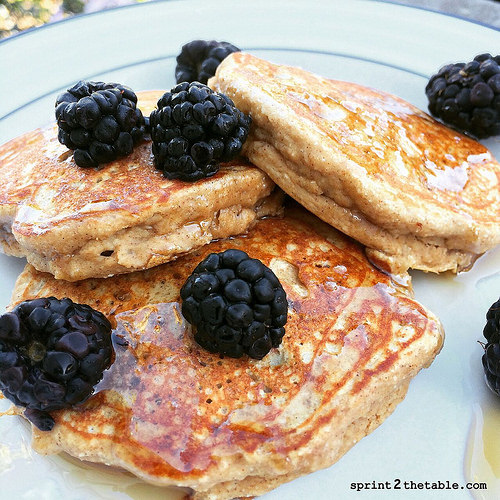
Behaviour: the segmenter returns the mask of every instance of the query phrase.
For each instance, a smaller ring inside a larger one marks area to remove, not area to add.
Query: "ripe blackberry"
[[[473,61],[466,63],[449,64],[441,68],[438,73],[432,76],[425,89],[429,102],[429,111],[445,123],[459,130],[470,134],[478,138],[484,138],[500,134],[500,54],[494,57],[489,54],[482,54],[475,57]]]
[[[6,397],[17,405],[26,407],[25,416],[42,430],[51,430],[55,420],[46,412],[71,406],[84,401],[92,394],[94,385],[101,379],[104,369],[109,366],[112,354],[111,339],[111,325],[105,316],[87,305],[73,303],[69,298],[59,299],[51,297],[25,301],[16,306],[13,310],[0,316],[0,389]]]
[[[75,151],[73,157],[76,164],[81,167],[95,167],[131,153],[135,144],[143,138],[145,131],[145,122],[141,110],[136,107],[137,101],[137,96],[130,88],[114,83],[92,82],[81,81],[57,97],[55,114],[59,128],[58,138],[60,143]]]
[[[287,301],[285,292],[275,274],[259,260],[251,258],[242,250],[230,249],[221,253],[208,255],[195,269],[181,289],[182,312],[187,321],[196,327],[194,338],[203,347],[211,352],[217,352],[235,358],[241,357],[245,353],[255,359],[262,359],[272,348],[280,345],[285,332],[284,326],[287,320]]]
[[[209,41],[203,40],[194,40],[182,46],[181,53],[176,57],[177,65],[175,71],[176,83],[187,82],[193,82],[197,81],[206,84],[209,78],[215,75],[215,71],[224,58],[234,52],[241,51],[237,47],[227,42],[220,42],[213,40]]]
[[[500,397],[500,299],[489,308],[486,316],[487,322],[482,333],[488,342],[484,346],[484,353],[482,357],[482,362],[485,373],[487,385]]]
[[[186,181],[193,181],[214,175],[218,170],[220,161],[228,161],[239,154],[248,134],[251,119],[236,108],[231,100],[223,94],[217,93],[199,82],[188,83],[184,82],[176,86],[170,91],[165,93],[158,102],[157,109],[151,112],[150,119],[152,146],[156,166],[169,179],[180,179]]]

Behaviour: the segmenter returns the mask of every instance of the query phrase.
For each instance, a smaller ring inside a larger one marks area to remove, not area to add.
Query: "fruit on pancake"
[[[489,308],[486,316],[487,322],[482,333],[488,342],[484,346],[485,351],[482,357],[482,362],[485,373],[486,381],[491,390],[500,396],[500,299]]]
[[[489,53],[477,55],[471,62],[450,64],[444,66],[434,75],[430,79],[425,89],[429,102],[429,111],[444,122],[457,129],[470,134],[478,138],[483,138],[500,135],[500,54],[494,57]]]
[[[0,389],[6,397],[17,405],[26,408],[25,416],[40,429],[46,431],[53,427],[54,421],[47,412],[72,406],[84,401],[92,394],[94,386],[102,377],[104,369],[108,367],[111,361],[112,351],[110,334],[111,326],[106,317],[101,313],[84,304],[75,304],[68,297],[61,300],[52,297],[23,301],[11,311],[0,316]]]
[[[236,358],[240,357],[245,353],[255,359],[262,359],[272,348],[279,346],[285,333],[284,325],[287,319],[287,307],[286,294],[277,277],[270,269],[257,259],[251,259],[245,252],[235,249],[230,249],[218,254],[212,253],[198,264],[181,289],[182,312],[184,316],[195,328],[195,340],[202,346],[211,352],[216,352]]]
[[[197,81],[201,83],[206,84],[209,78],[214,76],[216,70],[221,61],[231,53],[239,51],[237,47],[227,42],[222,41],[220,42],[213,40],[209,41],[203,40],[194,40],[183,45],[181,52],[176,58],[177,64],[175,71],[176,83]]]
[[[168,179],[180,179],[186,181],[193,181],[212,176],[218,171],[220,162],[232,160],[239,154],[248,135],[251,119],[238,110],[227,96],[215,92],[205,85],[198,82],[189,83],[183,82],[164,94],[158,102],[157,109],[151,112],[150,119],[152,149],[155,159],[155,165]]]
[[[443,334],[438,318],[414,300],[408,274],[393,278],[368,263],[361,246],[299,207],[287,207],[283,218],[261,219],[246,235],[215,241],[172,262],[144,271],[73,283],[61,281],[28,265],[17,281],[12,304],[41,295],[59,294],[100,309],[110,320],[114,329],[116,359],[97,387],[96,394],[81,406],[53,412],[56,424],[50,433],[34,429],[34,448],[44,453],[65,451],[75,457],[123,468],[152,483],[188,487],[196,492],[193,498],[222,500],[262,494],[283,483],[334,463],[353,445],[383,422],[405,395],[411,379],[432,361],[442,346]],[[206,351],[195,341],[192,328],[182,315],[180,289],[199,262],[211,254],[219,254],[230,249],[242,250],[274,271],[286,293],[288,305],[287,331],[280,345],[258,361],[245,355],[237,359]]]
[[[96,169],[79,168],[66,148],[58,142],[56,125],[24,134],[0,147],[0,244],[6,254],[27,257],[28,261],[40,270],[53,273],[58,279],[77,280],[92,277],[102,277],[148,268],[173,259],[215,239],[244,233],[260,217],[281,212],[283,195],[265,173],[240,157],[224,164],[214,176],[191,183],[167,179],[154,167],[150,141],[146,140],[137,145],[131,154]],[[138,92],[140,108],[149,113],[164,92],[158,91]]]
[[[141,111],[137,106],[137,96],[131,89],[120,84],[114,83],[81,81],[57,97],[55,114],[59,128],[58,137],[59,141],[73,151],[74,162],[81,167],[96,167],[131,153],[135,144],[144,138],[145,122]]]

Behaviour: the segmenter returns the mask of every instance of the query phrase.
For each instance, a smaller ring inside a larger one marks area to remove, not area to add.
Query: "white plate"
[[[80,79],[118,81],[137,89],[170,88],[174,82],[175,57],[183,43],[195,38],[227,40],[256,55],[278,62],[298,65],[329,77],[357,82],[397,94],[425,110],[426,106],[424,87],[429,76],[445,63],[470,60],[476,54],[500,48],[500,31],[449,16],[379,1],[283,1],[253,0],[249,2],[187,0],[142,4],[75,18],[16,36],[0,43],[0,143],[52,120],[55,95]],[[472,498],[465,486],[468,481],[486,482],[488,489],[474,493],[477,498],[500,499],[500,400],[485,388],[480,358],[483,350],[476,341],[482,339],[485,311],[500,296],[500,252],[498,248],[481,258],[470,272],[454,277],[413,273],[416,297],[438,314],[444,323],[447,336],[444,349],[430,368],[421,372],[411,384],[408,395],[383,425],[353,448],[334,466],[282,486],[264,497],[268,499],[314,499],[318,500],[375,498],[458,499]],[[137,499],[166,498],[165,491],[112,472],[85,468],[59,457],[41,457],[30,451],[28,431],[16,417],[0,418],[0,497],[7,500],[17,498],[56,499]],[[0,256],[0,305],[6,305],[23,260]],[[404,490],[404,482],[424,482],[458,483],[458,490]],[[361,492],[352,489],[352,483],[373,483],[387,483],[386,488]],[[500,159],[500,144],[496,139],[484,142]],[[394,488],[401,479],[400,490]]]

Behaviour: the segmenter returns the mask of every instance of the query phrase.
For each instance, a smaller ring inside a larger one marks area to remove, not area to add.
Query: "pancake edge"
[[[78,230],[83,233],[82,240],[78,246],[69,253],[58,252],[57,243],[58,238],[70,239],[74,236],[70,220],[67,225],[58,227],[48,240],[42,242],[40,236],[31,233],[23,234],[20,226],[16,227],[15,215],[10,217],[3,216],[0,231],[0,245],[6,255],[23,257],[39,271],[51,273],[57,279],[76,281],[92,277],[99,278],[146,269],[172,260],[213,240],[245,233],[259,218],[282,214],[283,193],[265,173],[254,167],[244,172],[228,172],[217,188],[216,182],[203,185],[202,190],[208,195],[209,191],[228,192],[210,206],[202,207],[196,220],[174,199],[154,209],[145,206],[147,215],[138,217],[133,214],[123,227],[105,237],[96,237],[92,230],[92,224],[96,223],[95,217],[86,222],[89,226],[85,233],[81,224]],[[242,195],[234,187],[240,174],[245,176],[244,186],[255,185],[255,191],[247,190]],[[180,214],[180,221],[171,221],[173,208]],[[120,214],[110,213],[111,218],[121,219]],[[224,186],[224,179],[229,180],[234,186]]]
[[[435,238],[431,241],[408,234],[395,235],[369,221],[362,213],[354,212],[338,204],[319,189],[315,194],[303,186],[311,181],[297,174],[295,168],[290,168],[289,163],[273,145],[260,141],[256,141],[247,146],[245,150],[250,160],[257,164],[265,162],[268,166],[267,173],[289,195],[325,222],[332,225],[367,246],[365,250],[367,257],[378,267],[391,273],[398,274],[405,272],[410,268],[437,273],[450,270],[455,273],[469,269],[482,253],[477,254],[456,249],[451,249],[444,246],[444,240]]]

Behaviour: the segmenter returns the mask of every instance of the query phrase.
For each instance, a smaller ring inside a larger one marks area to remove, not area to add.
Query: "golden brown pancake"
[[[216,239],[243,233],[260,217],[278,213],[283,199],[267,175],[242,159],[226,163],[215,176],[192,183],[165,179],[160,171],[154,169],[150,141],[146,141],[135,148],[132,154],[105,165],[100,170],[79,168],[73,161],[72,152],[58,142],[56,125],[20,136],[0,147],[0,242],[6,254],[25,257],[37,269],[52,273],[58,278],[72,281],[92,277],[101,277],[148,268],[172,260],[177,256]],[[147,116],[162,93],[157,91],[139,93],[139,106]]]
[[[102,279],[91,279],[73,283],[61,281],[28,265],[17,281],[11,306],[29,298],[51,295],[89,304],[109,316],[114,327],[116,358],[91,399],[77,408],[53,412],[56,424],[51,432],[34,431],[34,447],[43,454],[64,451],[80,459],[121,467],[152,483],[191,488],[194,498],[219,500],[259,495],[297,477],[333,464],[353,445],[379,425],[405,396],[409,383],[422,367],[428,367],[442,346],[443,334],[438,318],[413,299],[408,274],[394,279],[378,270],[366,260],[362,247],[299,207],[285,211],[285,217],[259,220],[247,235],[214,242],[174,261],[148,270]],[[287,294],[289,311],[284,342],[261,360],[226,358],[207,352],[193,341],[192,329],[181,316],[178,291],[199,261],[211,252],[217,252],[238,247],[270,267],[279,278]]]
[[[469,268],[479,255],[500,243],[500,166],[485,147],[473,140],[444,126],[409,103],[395,96],[352,83],[329,80],[295,67],[276,65],[243,52],[229,55],[218,68],[216,75],[209,83],[214,89],[226,93],[242,111],[252,116],[253,128],[244,150],[250,160],[269,174],[281,188],[320,218],[366,245],[368,257],[382,267],[396,273],[411,268],[437,272],[450,270],[455,272]]]

